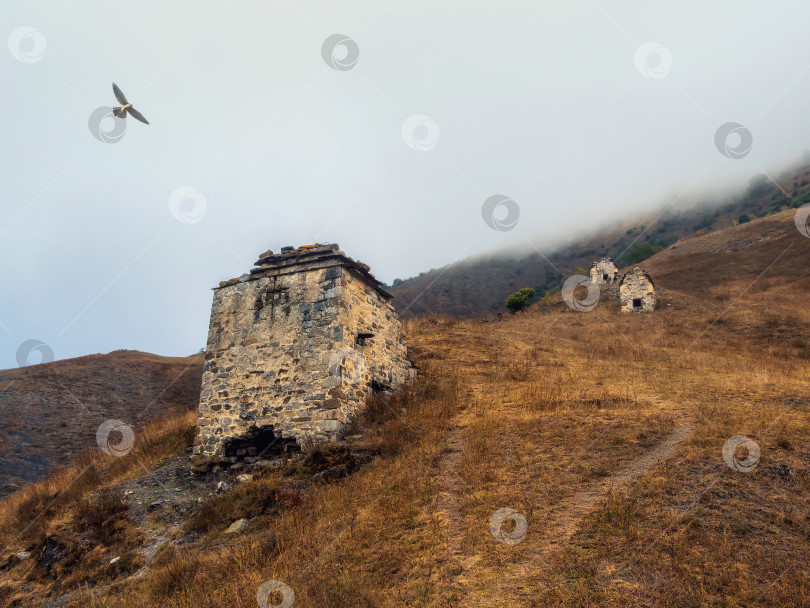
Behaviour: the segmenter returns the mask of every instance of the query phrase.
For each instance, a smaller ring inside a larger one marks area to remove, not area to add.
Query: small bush
[[[525,309],[529,302],[530,298],[534,297],[536,293],[533,288],[525,287],[507,297],[505,301],[505,305],[509,310],[512,313]]]

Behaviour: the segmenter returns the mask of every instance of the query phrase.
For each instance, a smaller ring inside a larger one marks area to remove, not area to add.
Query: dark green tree
[[[525,309],[528,304],[529,299],[535,296],[535,291],[533,288],[525,287],[507,297],[505,301],[505,305],[509,310],[513,314],[518,311]]]

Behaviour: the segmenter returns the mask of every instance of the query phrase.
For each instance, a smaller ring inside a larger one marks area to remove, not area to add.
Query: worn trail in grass
[[[810,517],[810,398],[810,374],[793,341],[781,341],[755,327],[758,320],[749,310],[733,311],[718,324],[718,310],[662,310],[650,315],[623,315],[603,305],[589,314],[531,312],[489,323],[436,319],[407,322],[408,339],[420,369],[420,382],[391,396],[371,398],[348,447],[370,458],[344,478],[324,481],[292,462],[207,499],[187,512],[160,518],[116,515],[117,527],[72,563],[61,563],[58,577],[38,572],[33,559],[14,564],[0,574],[0,598],[9,605],[89,587],[88,595],[70,596],[69,608],[133,607],[202,608],[255,605],[256,590],[265,580],[281,580],[296,592],[296,606],[365,607],[461,607],[802,605],[810,585]],[[81,542],[85,494],[109,485],[142,491],[145,506],[178,487],[162,465],[166,458],[184,458],[194,421],[188,417],[174,420],[151,441],[141,441],[129,456],[99,466],[97,475],[80,487],[66,474],[2,505],[0,531],[10,538],[37,513],[43,513],[19,550],[37,547],[52,535],[68,543]],[[761,447],[761,464],[746,475],[728,468],[721,455],[725,440],[736,435],[751,436]],[[526,534],[515,544],[500,543],[489,527],[493,514],[506,507],[526,518]],[[143,550],[151,524],[162,537],[178,536],[154,558]],[[805,298],[782,310],[800,328],[810,324]],[[119,572],[108,565],[115,555],[130,556],[130,568]],[[226,534],[229,524],[244,516],[250,523],[240,535]],[[65,487],[72,487],[57,510],[43,508]]]
[[[438,335],[421,335],[422,345],[455,353],[455,344],[447,344],[448,332],[458,341],[498,345],[485,349],[479,360],[457,367],[476,397],[452,422],[438,467],[441,490],[439,514],[444,522],[450,583],[458,606],[598,605],[640,597],[657,606],[656,578],[631,582],[610,573],[637,569],[636,558],[645,563],[661,559],[658,539],[682,534],[690,512],[722,476],[736,475],[721,460],[723,441],[740,430],[770,428],[782,423],[799,433],[807,427],[807,414],[777,408],[775,404],[801,390],[803,371],[779,353],[743,352],[714,337],[696,346],[695,339],[715,317],[708,311],[704,323],[693,318],[684,324],[674,312],[664,318],[617,317],[606,310],[592,315],[536,315],[492,324],[460,323]],[[527,535],[516,545],[503,544],[490,533],[489,518],[501,508],[513,508],[527,519]],[[646,501],[660,513],[637,518],[635,505]],[[591,333],[599,326],[612,326],[612,337]],[[747,399],[764,405],[754,411],[741,406]],[[677,477],[686,469],[697,476],[685,482]],[[779,567],[775,559],[767,567]]]

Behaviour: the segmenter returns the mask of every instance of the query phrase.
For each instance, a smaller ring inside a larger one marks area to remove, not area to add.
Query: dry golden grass
[[[727,322],[716,323],[720,308],[701,315],[665,311],[643,316],[617,315],[605,309],[586,314],[528,315],[488,326],[506,342],[497,350],[515,362],[501,359],[489,373],[467,417],[463,477],[461,573],[457,577],[460,605],[534,606],[669,605],[800,605],[807,601],[810,520],[808,516],[808,419],[810,376],[806,362],[790,341],[775,340],[756,331],[760,325],[743,299],[740,316],[732,312]],[[682,424],[694,424],[694,431],[671,458],[642,473],[630,487],[608,490],[593,512],[582,517],[571,543],[557,546],[543,535],[548,520],[566,509],[566,499],[601,476],[609,479]],[[516,509],[527,517],[529,534],[515,547],[497,543],[486,531],[489,516],[502,506]],[[724,442],[733,435],[746,435],[758,441],[762,451],[761,465],[753,473],[739,473],[726,466],[721,455]],[[764,323],[782,332],[808,322],[806,299],[796,297],[793,305],[770,309]],[[526,370],[526,360],[536,360],[533,370]],[[685,562],[673,569],[674,555]],[[751,321],[755,331],[743,331]],[[746,534],[731,534],[742,527]]]
[[[61,360],[47,364],[0,371],[0,391],[3,395],[4,424],[0,426],[0,460],[5,466],[0,469],[0,498],[9,495],[13,486],[25,487],[20,476],[37,481],[40,467],[28,464],[34,461],[49,471],[73,464],[73,455],[94,444],[96,428],[106,420],[124,420],[135,428],[144,428],[157,414],[176,409],[196,410],[199,394],[203,359],[201,355],[186,357],[163,357],[142,352],[121,350],[108,353]]]
[[[193,439],[196,425],[196,412],[170,412],[159,417],[144,429],[137,433],[134,449],[127,455],[117,458],[111,457],[99,450],[83,453],[78,456],[74,465],[60,469],[46,479],[31,484],[0,502],[0,543],[6,545],[13,544],[19,539],[27,539],[42,533],[42,526],[36,524],[43,516],[52,515],[67,506],[72,505],[92,491],[130,474],[141,472],[161,459],[185,449]]]
[[[302,465],[264,474],[184,515],[185,530],[197,533],[181,545],[165,545],[142,577],[92,575],[110,584],[98,594],[75,592],[66,606],[200,608],[256,606],[256,591],[265,580],[281,580],[295,591],[295,607],[650,606],[800,606],[810,604],[810,370],[807,343],[810,314],[808,282],[772,279],[764,292],[749,280],[733,278],[699,300],[686,293],[667,292],[661,309],[652,314],[625,315],[607,302],[588,313],[531,310],[493,323],[439,318],[406,322],[406,332],[421,374],[417,383],[388,399],[375,398],[353,428],[352,451],[373,457],[343,479],[326,483],[312,479],[312,469]],[[135,472],[138,457],[152,467],[163,455],[186,448],[191,418],[185,417],[134,450],[131,462],[101,467],[69,489],[78,469],[64,472],[0,505],[2,532],[9,536],[26,521],[21,506],[35,504],[28,515],[43,513],[40,504],[66,488],[62,505],[42,516],[48,529],[73,524],[82,517],[81,496]],[[748,474],[731,469],[722,458],[724,442],[737,434],[752,438],[762,450],[758,466]],[[529,526],[521,543],[499,543],[490,531],[490,517],[500,508],[516,509]],[[6,588],[28,576],[21,563],[0,574]],[[239,517],[250,518],[249,527],[239,535],[223,534],[230,522]],[[133,531],[125,529],[109,542],[131,543]],[[62,593],[75,572],[63,572]],[[0,596],[10,606],[13,593]]]

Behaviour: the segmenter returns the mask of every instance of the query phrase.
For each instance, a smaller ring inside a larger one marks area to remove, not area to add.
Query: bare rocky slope
[[[5,496],[28,482],[43,478],[56,467],[71,463],[77,453],[95,448],[97,428],[106,420],[120,420],[136,429],[171,408],[194,409],[198,403],[203,356],[165,357],[134,351],[121,350],[106,354],[92,355],[16,369],[0,371],[0,496]]]

